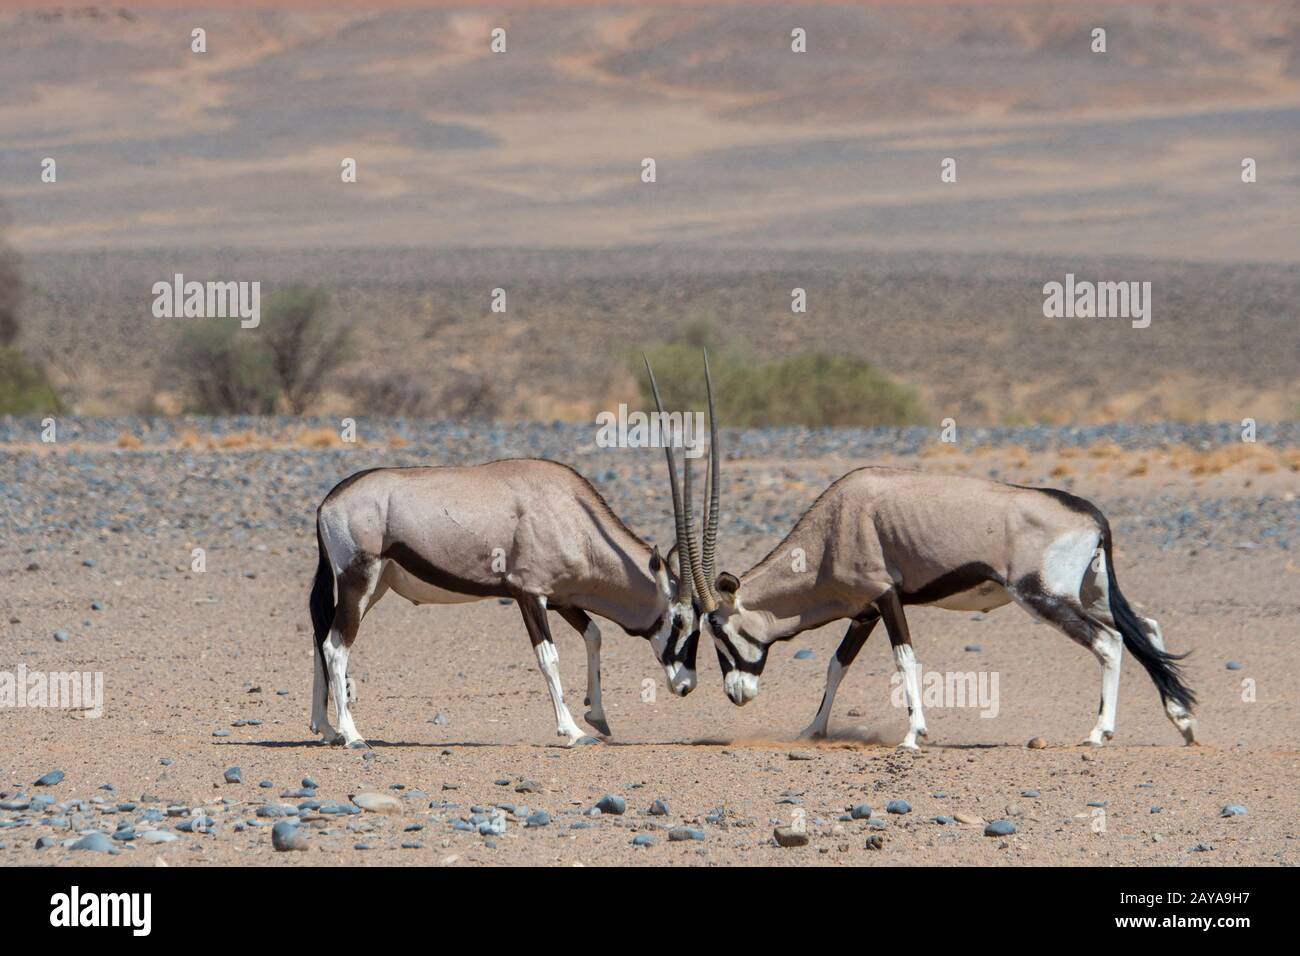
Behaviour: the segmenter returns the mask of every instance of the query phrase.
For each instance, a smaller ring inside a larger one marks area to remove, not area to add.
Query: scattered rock
[[[655,840],[649,834],[638,834],[632,838],[631,845],[639,847],[646,847],[655,845]]]
[[[1245,815],[1247,814],[1247,808],[1241,805],[1231,804],[1223,806],[1221,813],[1221,817],[1227,817]]]
[[[706,838],[703,829],[683,826],[673,828],[669,831],[668,838],[670,842],[691,841],[702,841]]]
[[[242,772],[240,767],[236,766],[232,766],[225,771],[223,775],[225,782],[231,784],[238,784],[242,783]]]
[[[886,806],[886,812],[892,814],[906,814],[911,812],[912,808],[910,804],[903,800],[890,800]]]
[[[773,833],[776,843],[782,847],[798,847],[807,845],[809,841],[809,835],[805,829],[798,829],[788,826],[776,826]]]
[[[668,803],[661,799],[656,799],[650,806],[647,812],[649,815],[660,816],[666,816],[670,812]]]
[[[86,851],[106,853],[115,853],[120,852],[114,848],[112,840],[102,832],[93,832],[82,837],[71,845],[71,849],[75,851]]]
[[[865,841],[865,848],[872,850],[881,850],[883,847],[883,837],[878,834],[870,834]]]
[[[621,796],[613,795],[605,795],[597,802],[595,806],[602,814],[621,815],[625,813],[626,809],[626,802]]]
[[[795,652],[792,659],[799,660],[805,660],[812,659],[816,656],[813,651],[808,649],[802,649]]]
[[[1035,736],[1029,740],[1026,746],[1029,749],[1038,750],[1047,748],[1047,743],[1043,737]]]
[[[858,804],[851,807],[850,814],[851,819],[869,819],[873,809],[867,804]]]
[[[384,814],[396,814],[401,812],[402,808],[400,800],[390,794],[370,791],[364,791],[348,796],[352,803],[364,810],[375,813]]]
[[[550,825],[551,821],[549,814],[541,809],[528,815],[525,820],[524,824],[525,828],[535,828],[544,827]]]
[[[45,774],[34,782],[34,786],[51,786],[56,785],[62,781],[65,777],[65,772],[61,770],[54,770]]]
[[[958,811],[953,814],[955,821],[961,824],[968,825],[982,825],[986,822],[979,816]]]
[[[1017,833],[1017,829],[1015,825],[1009,821],[1003,820],[995,820],[987,824],[984,829],[984,835],[987,837],[995,837],[1008,836]]]

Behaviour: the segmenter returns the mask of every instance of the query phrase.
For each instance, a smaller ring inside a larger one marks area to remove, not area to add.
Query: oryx
[[[707,584],[718,607],[705,618],[715,643],[728,697],[739,706],[755,697],[771,644],[839,619],[852,621],[828,668],[825,693],[817,715],[802,737],[824,736],[838,683],[879,620],[883,618],[906,694],[910,725],[900,747],[917,749],[917,738],[926,734],[916,662],[903,609],[908,605],[931,605],[956,610],[986,612],[1012,601],[1092,651],[1102,665],[1102,686],[1098,720],[1085,743],[1100,745],[1114,733],[1122,650],[1126,646],[1144,666],[1159,691],[1167,714],[1189,744],[1195,743],[1194,695],[1184,682],[1175,655],[1167,653],[1156,621],[1137,616],[1120,592],[1113,567],[1111,530],[1104,515],[1088,501],[1062,491],[1016,486],[972,477],[936,475],[895,468],[865,467],[846,474],[826,489],[773,551],[740,578],[725,573]],[[716,504],[702,546],[706,555],[713,553]],[[715,464],[710,482],[719,480]]]
[[[656,548],[645,543],[622,523],[591,484],[568,466],[547,460],[516,459],[471,466],[380,468],[355,473],[330,491],[317,510],[318,564],[310,600],[316,644],[311,728],[329,742],[366,747],[349,714],[346,678],[348,655],[364,616],[390,588],[415,604],[447,604],[510,596],[518,603],[554,708],[558,734],[572,745],[585,738],[565,705],[546,610],[556,611],[585,638],[588,657],[588,723],[602,733],[610,733],[601,704],[599,660],[601,634],[587,612],[612,620],[628,633],[648,639],[674,693],[683,697],[696,686],[695,659],[700,626],[693,582],[700,579],[691,511],[684,508],[670,442],[665,443],[675,518],[679,566],[691,573],[675,573]],[[327,721],[327,691],[333,693],[337,731]],[[690,458],[684,464],[685,500],[690,502]]]

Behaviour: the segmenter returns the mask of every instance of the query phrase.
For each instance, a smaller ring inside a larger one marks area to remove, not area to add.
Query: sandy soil
[[[1091,656],[1011,606],[986,615],[919,609],[908,612],[923,668],[998,677],[997,715],[969,707],[929,707],[930,742],[919,755],[896,753],[906,713],[890,703],[892,662],[883,635],[874,636],[840,690],[829,742],[816,746],[794,741],[820,701],[824,669],[843,629],[831,626],[774,649],[757,701],[739,710],[724,698],[711,648],[701,648],[701,687],[685,700],[671,697],[647,646],[605,624],[604,692],[613,738],[569,751],[556,745],[550,706],[516,608],[496,603],[417,609],[390,594],[367,619],[353,653],[357,724],[374,746],[369,754],[319,746],[307,731],[312,650],[305,604],[315,553],[305,521],[258,528],[265,502],[255,485],[212,506],[245,509],[253,531],[210,539],[205,573],[188,569],[194,535],[164,528],[151,535],[105,529],[60,535],[56,546],[8,536],[0,544],[3,670],[103,672],[103,717],[53,709],[1,708],[0,789],[6,796],[46,794],[72,807],[0,812],[2,864],[625,864],[1300,864],[1295,779],[1300,766],[1295,627],[1300,600],[1300,568],[1277,546],[1158,547],[1138,522],[1122,521],[1117,566],[1127,595],[1160,622],[1173,650],[1191,651],[1188,673],[1198,695],[1203,747],[1183,748],[1141,667],[1125,658],[1117,738],[1103,750],[1076,746],[1093,724],[1100,674]],[[1115,479],[1113,471],[1081,476],[1077,490],[1102,502],[1175,499],[1187,506],[1227,489],[1284,502],[1296,483],[1291,471],[1252,477]],[[305,776],[318,782],[317,800],[342,801],[365,789],[400,796],[400,815],[307,816],[308,852],[276,853],[255,809],[298,787]],[[40,836],[70,839],[75,828],[112,830],[150,808],[203,808],[215,828],[159,846],[123,841],[117,855],[34,848]],[[781,494],[810,498],[825,463],[750,463],[734,509],[742,515]],[[504,836],[486,837],[452,828],[472,808],[504,804],[548,812],[550,826],[528,829],[512,814]],[[580,718],[586,670],[581,640],[553,615],[568,703]],[[777,542],[776,534],[736,534],[724,546],[725,566],[741,569]],[[988,839],[979,825],[938,824],[932,818],[958,813],[1016,824],[1015,836]],[[772,841],[772,828],[801,815],[812,837],[807,847],[782,849]],[[626,815],[583,816],[605,793],[626,798]],[[269,452],[264,478],[295,495],[295,469],[277,475]],[[699,827],[704,841],[669,842],[669,827]],[[884,826],[840,817],[862,802]],[[51,455],[50,481],[78,472]],[[67,773],[55,787],[31,786],[54,768]],[[885,813],[890,800],[908,801],[910,814]],[[646,813],[656,798],[670,805],[666,817]],[[1227,803],[1246,806],[1245,816],[1220,817]],[[222,782],[231,766],[241,767],[243,784]],[[637,833],[652,835],[653,847],[632,847]],[[132,811],[102,813],[129,800]],[[1047,749],[1025,748],[1038,735]]]

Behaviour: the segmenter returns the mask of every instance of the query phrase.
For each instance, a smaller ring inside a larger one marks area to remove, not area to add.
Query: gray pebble
[[[621,815],[625,813],[626,809],[626,801],[620,796],[607,794],[600,799],[595,806],[602,814]]]
[[[1003,820],[995,820],[987,824],[984,830],[984,835],[988,837],[1001,836],[1008,836],[1017,833],[1017,829],[1014,824],[1009,821]]]

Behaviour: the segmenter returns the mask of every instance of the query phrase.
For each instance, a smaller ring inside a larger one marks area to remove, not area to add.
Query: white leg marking
[[[600,676],[601,633],[595,622],[590,622],[583,633],[587,654],[587,701],[590,707],[583,718],[596,729],[608,735],[609,729],[603,709]]]
[[[348,708],[347,697],[346,675],[349,650],[342,642],[341,636],[337,630],[332,629],[324,645],[325,658],[329,670],[330,688],[335,700],[335,714],[338,730],[348,747],[363,748],[367,745],[356,729]]]
[[[1086,743],[1093,745],[1101,745],[1114,734],[1123,647],[1122,636],[1116,631],[1106,627],[1096,633],[1092,648],[1102,667],[1101,702],[1097,722]]]
[[[321,734],[324,742],[333,744],[339,739],[339,735],[329,722],[327,708],[328,679],[320,655],[313,646],[312,654],[314,679],[313,684],[312,717],[310,726],[311,732]]]
[[[546,640],[536,645],[535,649],[540,669],[545,677],[554,708],[557,725],[557,735],[566,738],[571,747],[584,735],[574,721],[564,701],[558,668],[558,653],[552,641]]]
[[[825,690],[823,700],[820,707],[811,724],[799,735],[801,739],[811,739],[822,738],[827,735],[829,718],[833,707],[834,698],[845,671],[837,656],[833,655],[827,669]]]
[[[910,644],[901,644],[892,648],[897,670],[904,676],[906,699],[909,710],[909,727],[907,735],[898,747],[908,749],[919,749],[916,737],[928,735],[921,703],[921,696],[914,652]]]

